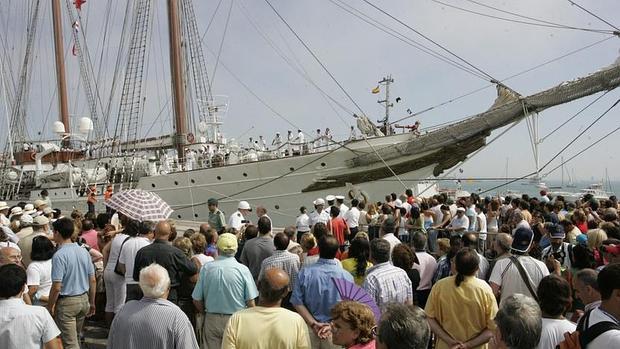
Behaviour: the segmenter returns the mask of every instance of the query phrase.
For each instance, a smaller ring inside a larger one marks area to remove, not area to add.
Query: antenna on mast
[[[389,120],[390,108],[393,108],[393,103],[390,102],[389,96],[389,90],[390,86],[394,81],[390,74],[379,81],[379,85],[385,85],[385,99],[376,101],[378,103],[384,105],[385,109],[385,115],[384,119],[377,121],[383,124],[384,134],[387,135],[391,134],[390,129]]]

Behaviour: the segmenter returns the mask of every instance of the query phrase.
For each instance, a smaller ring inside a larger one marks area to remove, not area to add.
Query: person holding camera
[[[250,223],[249,216],[250,212],[252,211],[251,207],[247,201],[240,201],[238,205],[238,210],[229,217],[228,226],[234,228],[239,232],[243,226]]]

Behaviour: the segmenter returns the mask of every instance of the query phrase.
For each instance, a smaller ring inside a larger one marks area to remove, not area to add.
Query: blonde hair
[[[303,234],[300,240],[300,246],[301,244],[303,250],[307,252],[309,250],[315,247],[316,245],[316,240],[313,234],[309,232]]]
[[[179,249],[189,258],[193,255],[192,250],[193,252],[193,247],[192,243],[189,238],[184,237],[180,237],[180,238],[175,239],[173,243],[173,246]]]
[[[588,248],[592,250],[597,249],[601,246],[603,241],[608,239],[608,237],[606,233],[603,229],[592,229],[587,232],[588,242]]]
[[[373,338],[372,334],[372,330],[375,326],[375,319],[374,314],[369,306],[355,301],[342,301],[336,304],[331,310],[332,320],[340,319],[349,325],[351,329],[359,331],[359,336],[355,339],[355,343],[360,344],[368,343]]]
[[[447,254],[450,249],[450,239],[446,238],[440,238],[436,240],[440,251],[444,253],[445,254]]]

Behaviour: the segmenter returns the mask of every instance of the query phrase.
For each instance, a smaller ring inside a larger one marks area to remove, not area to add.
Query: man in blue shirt
[[[55,316],[56,322],[61,332],[61,337],[64,348],[79,348],[79,334],[81,333],[85,318],[95,314],[95,301],[96,283],[93,265],[88,251],[71,240],[74,230],[74,222],[69,218],[61,218],[53,223],[54,239],[58,248],[52,259],[52,285],[47,306],[51,314]]]
[[[238,245],[236,236],[228,232],[219,236],[217,243],[218,251],[218,256],[215,261],[205,264],[201,271],[192,295],[197,310],[205,315],[202,348],[220,348],[223,336],[228,320],[232,314],[247,307],[255,307],[254,299],[259,295],[252,275],[249,269],[234,258]]]
[[[309,329],[312,348],[340,348],[340,346],[332,344],[329,335],[329,322],[331,318],[331,308],[341,299],[332,279],[344,279],[354,284],[353,276],[341,267],[338,261],[334,259],[339,248],[339,241],[332,235],[326,235],[318,241],[320,259],[315,263],[300,270],[291,298],[291,302],[297,311],[304,319]]]

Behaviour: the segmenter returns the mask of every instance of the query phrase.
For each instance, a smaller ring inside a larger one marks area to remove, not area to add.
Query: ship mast
[[[170,48],[170,60],[172,84],[173,103],[173,107],[175,118],[175,144],[179,163],[184,163],[184,149],[186,142],[187,131],[186,128],[186,114],[185,93],[183,79],[183,71],[181,51],[181,41],[180,43],[181,30],[179,18],[179,5],[178,0],[168,0],[168,16],[169,26]]]
[[[385,85],[385,99],[376,101],[380,104],[384,104],[385,108],[385,115],[384,119],[379,122],[382,122],[385,130],[385,135],[391,134],[390,129],[389,120],[390,108],[393,107],[393,103],[390,102],[389,96],[389,92],[390,84],[394,82],[394,79],[390,76],[384,77],[381,81],[377,82],[381,85]]]
[[[70,133],[70,125],[68,107],[67,88],[64,61],[64,49],[62,33],[62,28],[61,7],[60,0],[51,0],[52,6],[53,32],[54,37],[55,57],[58,94],[59,102],[60,120],[64,125],[66,133]],[[62,143],[63,147],[69,147],[70,145],[69,139],[65,138]]]

